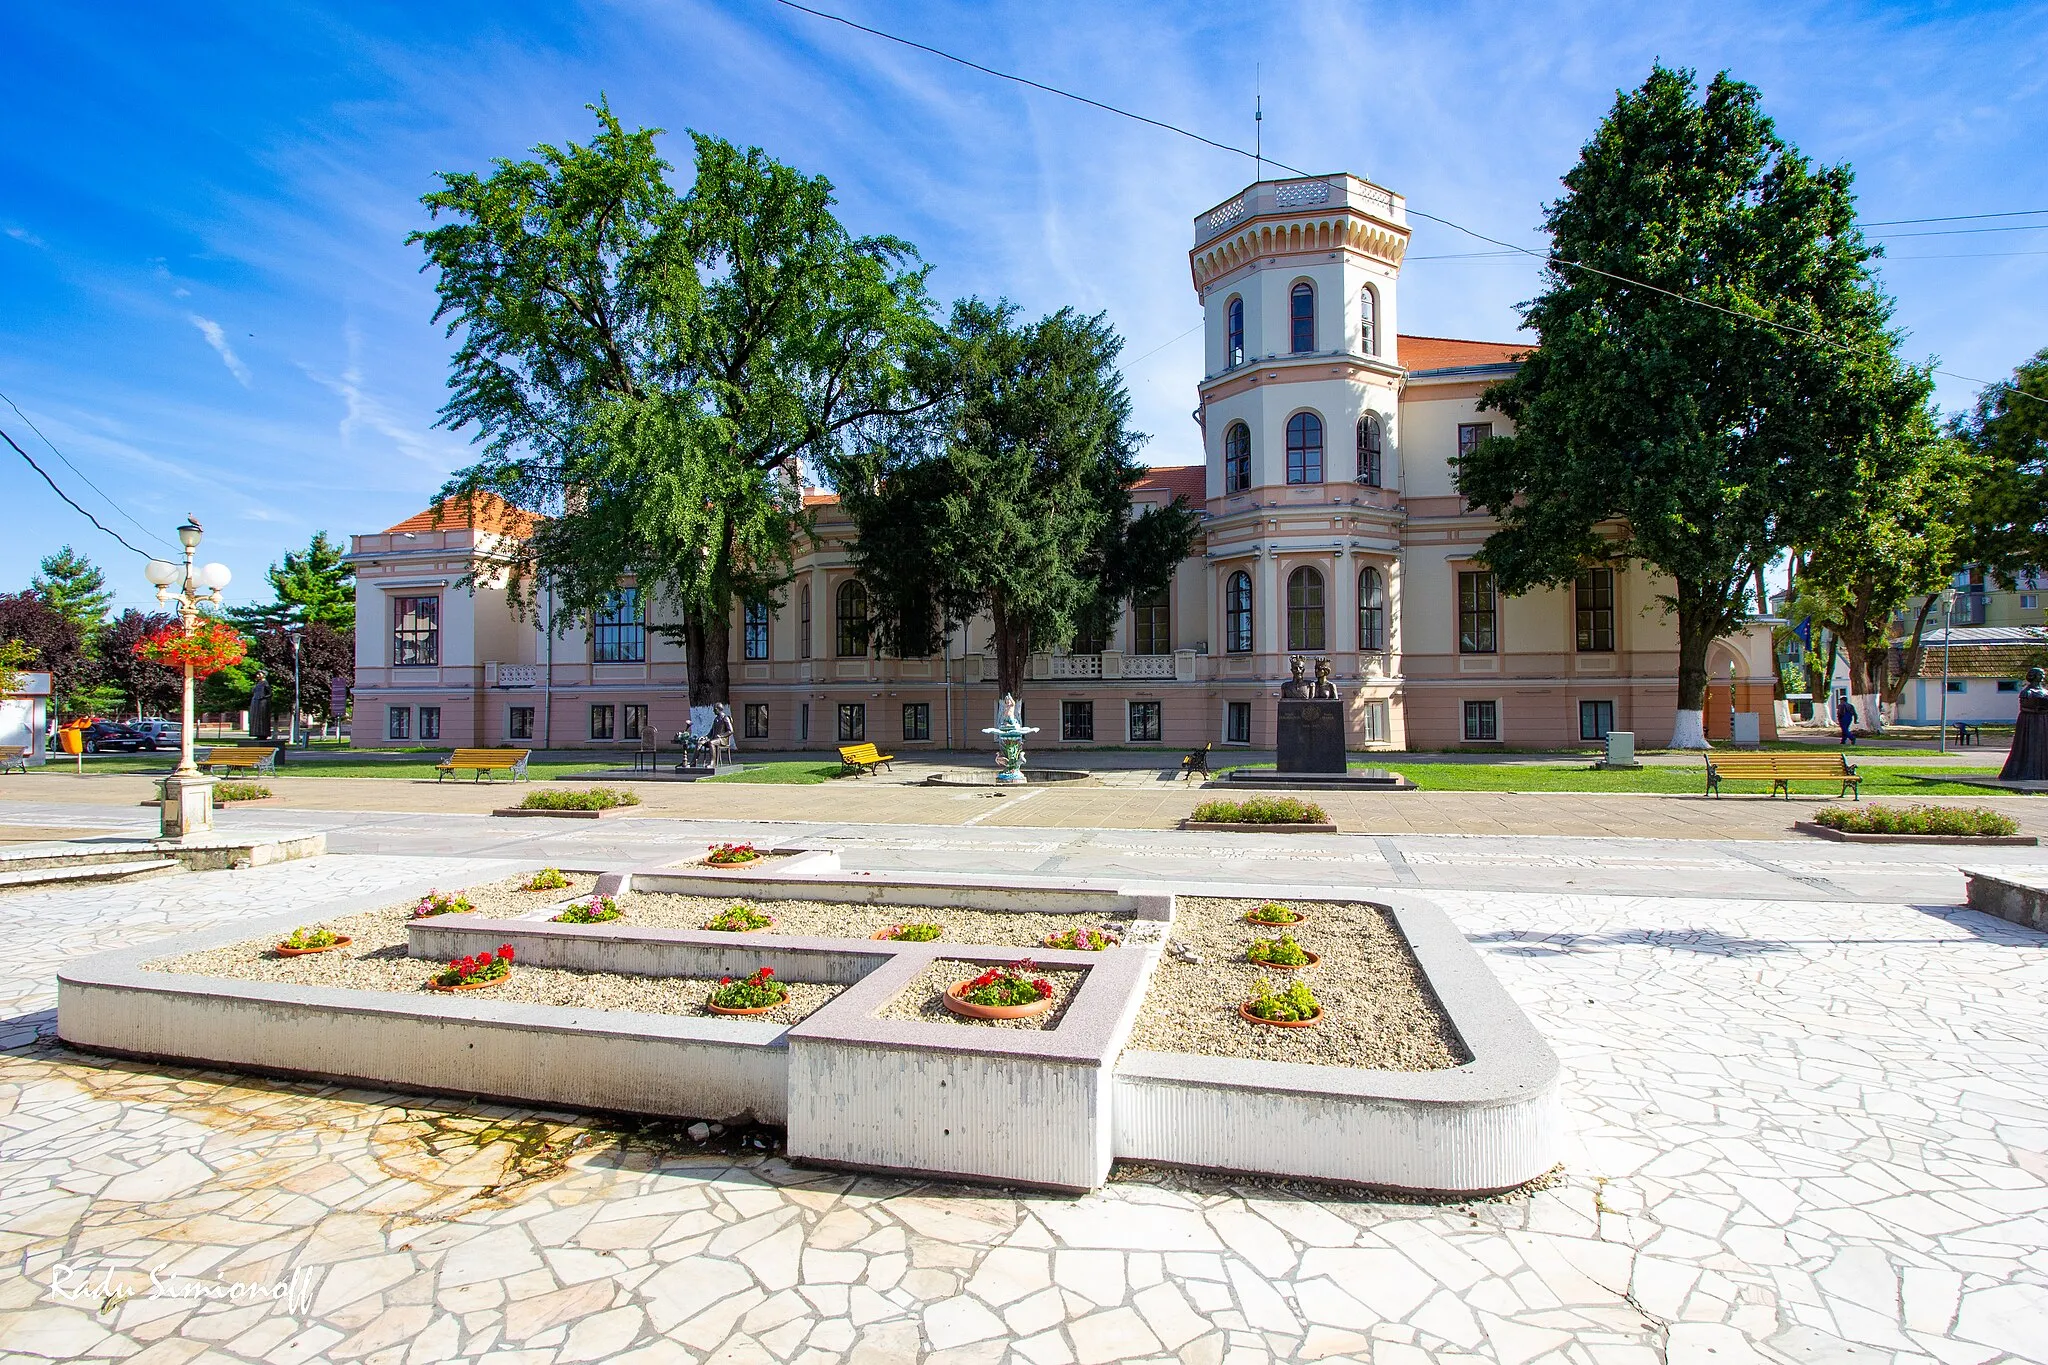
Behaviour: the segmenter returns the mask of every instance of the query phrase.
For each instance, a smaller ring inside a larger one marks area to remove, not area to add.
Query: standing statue
[[[1309,695],[1311,699],[1324,700],[1337,700],[1339,695],[1332,678],[1332,667],[1328,658],[1317,658],[1314,667],[1314,682]]]
[[[1303,700],[1310,699],[1312,695],[1312,687],[1305,677],[1306,661],[1302,656],[1293,656],[1290,660],[1291,678],[1281,685],[1280,694],[1281,700]]]
[[[997,746],[997,766],[996,783],[1004,785],[1022,784],[1026,781],[1023,769],[1026,763],[1022,742],[1025,735],[1038,732],[1035,727],[1022,726],[1017,699],[1013,695],[1005,694],[999,699],[996,725],[982,731],[993,736]]]
[[[2026,684],[2019,697],[2019,708],[2009,754],[2000,774],[2001,781],[2048,781],[2048,675],[2040,666],[2028,670]]]

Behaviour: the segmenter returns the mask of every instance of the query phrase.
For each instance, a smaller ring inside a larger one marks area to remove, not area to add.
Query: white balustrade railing
[[[520,665],[500,663],[495,666],[495,676],[492,685],[501,688],[533,688],[541,685],[542,669],[539,665]]]
[[[1100,678],[1102,674],[1102,660],[1100,654],[1054,655],[1049,662],[1049,675],[1053,678]]]
[[[1122,677],[1129,679],[1171,679],[1175,677],[1175,660],[1172,654],[1147,655],[1127,654],[1122,658]]]

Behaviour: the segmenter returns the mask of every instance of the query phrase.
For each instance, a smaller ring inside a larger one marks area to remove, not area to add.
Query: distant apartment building
[[[1514,372],[1524,346],[1399,334],[1398,277],[1409,234],[1402,197],[1352,175],[1259,182],[1195,218],[1189,269],[1206,316],[1204,372],[1197,383],[1203,462],[1151,469],[1134,494],[1141,506],[1185,496],[1204,518],[1198,542],[1165,591],[1130,602],[1106,634],[1035,653],[1021,700],[1037,747],[1272,747],[1276,692],[1292,656],[1329,657],[1347,704],[1352,748],[1572,748],[1623,728],[1659,744],[1670,734],[1676,702],[1676,633],[1662,603],[1670,585],[1647,571],[1590,566],[1569,586],[1506,598],[1476,555],[1495,523],[1465,505],[1452,482],[1455,458],[1509,424],[1478,406],[1485,387]],[[545,596],[529,621],[512,613],[503,576],[530,517],[487,498],[352,538],[359,603],[355,744],[636,747],[670,739],[689,719],[684,651],[648,627],[648,605],[629,581],[597,618],[557,631]],[[969,622],[930,659],[883,657],[868,636],[866,596],[849,563],[851,526],[830,494],[808,494],[817,530],[777,601],[734,606],[731,705],[743,748],[815,749],[868,740],[897,751],[985,746],[996,701],[988,623]],[[1758,626],[1713,647],[1708,733],[1725,738],[1735,711],[1758,713],[1764,738],[1774,734],[1769,630]]]

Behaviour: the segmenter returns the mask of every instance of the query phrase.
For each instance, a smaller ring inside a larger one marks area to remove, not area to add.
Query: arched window
[[[869,652],[869,601],[865,587],[856,579],[848,579],[841,584],[837,592],[836,652],[839,657],[863,657]]]
[[[1250,653],[1253,648],[1252,581],[1248,572],[1239,571],[1231,575],[1228,581],[1226,596],[1226,653]]]
[[[798,646],[799,658],[808,659],[812,657],[813,646],[812,641],[813,618],[811,586],[807,583],[801,586],[799,598],[800,605],[799,609]]]
[[[1233,368],[1244,363],[1244,315],[1242,297],[1234,297],[1228,302],[1227,313],[1226,366]]]
[[[1294,569],[1287,581],[1288,647],[1290,651],[1317,651],[1325,648],[1324,610],[1324,578],[1318,570],[1306,566]]]
[[[1229,425],[1224,438],[1225,492],[1232,493],[1244,491],[1251,486],[1250,456],[1250,439],[1248,427],[1242,421]]]
[[[1365,567],[1359,575],[1359,649],[1364,652],[1382,651],[1387,647],[1385,628],[1386,615],[1383,582],[1377,568]]]
[[[1360,336],[1362,353],[1370,356],[1379,354],[1378,338],[1377,297],[1376,292],[1370,285],[1361,289],[1361,332]]]
[[[1316,413],[1296,413],[1287,424],[1286,482],[1291,485],[1323,482],[1323,452],[1324,442],[1323,425]]]
[[[1382,427],[1378,414],[1366,413],[1359,421],[1357,432],[1357,483],[1378,488],[1382,483]]]
[[[1315,350],[1315,300],[1312,286],[1304,281],[1293,286],[1290,301],[1291,350],[1297,354]]]
[[[743,658],[749,660],[767,660],[770,656],[770,611],[766,602],[754,601],[745,604],[743,616]]]

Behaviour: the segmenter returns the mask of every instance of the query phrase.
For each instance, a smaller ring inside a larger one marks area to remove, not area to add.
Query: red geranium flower
[[[514,956],[514,948],[509,943],[501,946],[498,952],[498,957],[505,960],[511,960]]]
[[[763,965],[759,970],[759,975],[765,978],[773,975],[772,968]]]

